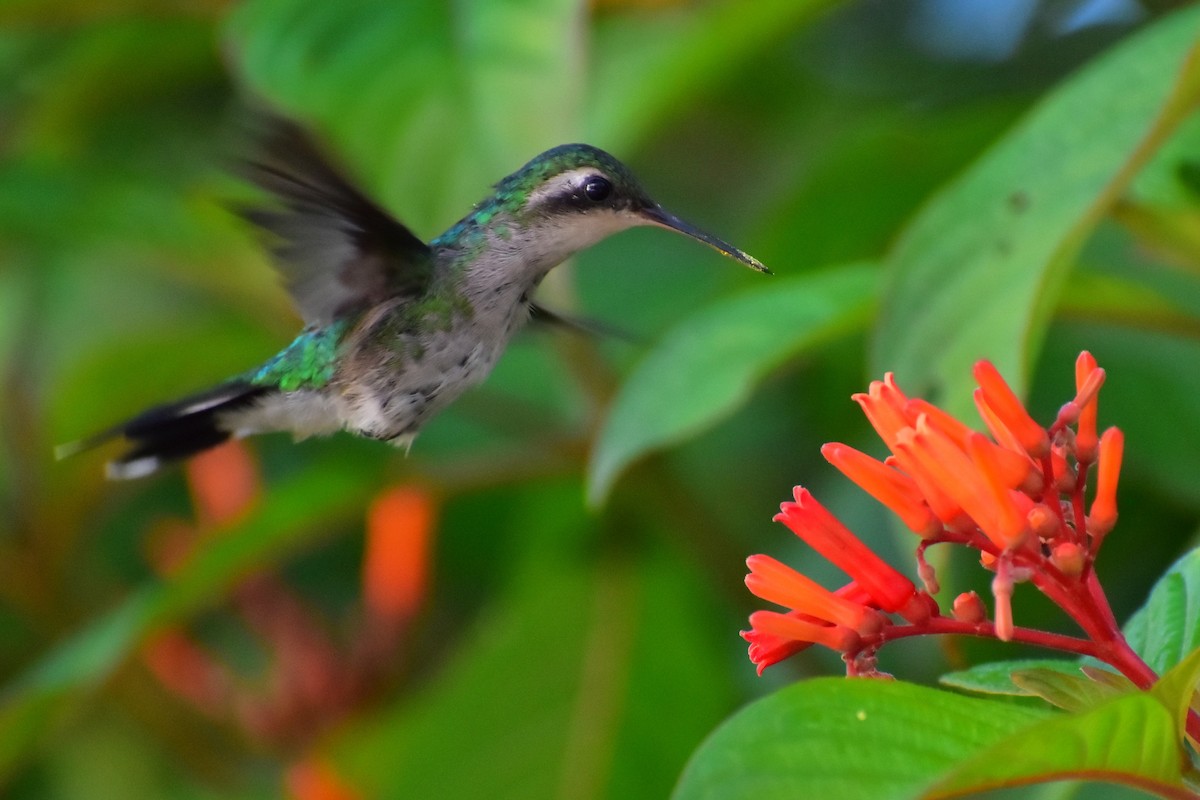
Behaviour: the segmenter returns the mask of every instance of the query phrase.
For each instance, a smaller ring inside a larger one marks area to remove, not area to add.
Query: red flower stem
[[[1123,637],[1102,643],[1034,629],[1014,627],[1011,641],[1092,657],[1111,665],[1128,678],[1141,690],[1148,690],[1159,678],[1130,647]],[[931,618],[924,623],[889,627],[871,647],[879,648],[888,641],[924,635],[962,635],[983,638],[995,638],[995,626],[990,623],[968,623],[941,616]],[[1186,733],[1194,741],[1200,741],[1200,716],[1189,710],[1186,721]]]
[[[1086,524],[1086,516],[1084,507],[1083,488],[1083,482],[1081,477],[1080,484],[1072,495],[1071,500],[1076,537],[1081,542],[1087,541]],[[1094,552],[1090,554],[1094,557]]]
[[[1084,581],[1091,602],[1103,616],[1112,629],[1119,630],[1119,626],[1112,611],[1102,587],[1095,573],[1091,571]]]
[[[963,635],[984,638],[995,638],[995,627],[991,622],[973,623],[964,622],[948,617],[937,616],[922,623],[887,627],[882,633],[877,647],[888,641],[922,635]],[[1100,652],[1095,642],[1089,640],[1030,628],[1014,627],[1012,641],[1057,650],[1101,658]]]
[[[1157,675],[1131,648],[1121,632],[1097,578],[1093,571],[1085,580],[1064,585],[1065,581],[1046,580],[1047,574],[1035,573],[1032,579],[1039,589],[1071,616],[1087,634],[1094,648],[1089,654],[1117,669],[1142,689],[1147,689],[1158,679]]]
[[[1055,494],[1055,478],[1052,455],[1052,448],[1048,448],[1046,453],[1041,457],[1044,488],[1042,500],[1056,515],[1064,533],[1068,529],[1062,511],[1061,506]]]
[[[1076,468],[1077,476],[1075,486],[1071,494],[1071,502],[1077,538],[1081,544],[1087,544],[1084,548],[1085,554],[1082,576],[1086,580],[1092,573],[1099,543],[1092,540],[1087,531],[1087,524],[1085,504],[1085,497],[1088,475],[1092,462],[1081,460],[1076,462]]]
[[[1038,589],[1063,610],[1075,621],[1090,639],[1096,642],[1104,642],[1120,635],[1118,629],[1095,604],[1087,588],[1078,581],[1071,581],[1064,576],[1047,561],[1034,569],[1030,579]]]

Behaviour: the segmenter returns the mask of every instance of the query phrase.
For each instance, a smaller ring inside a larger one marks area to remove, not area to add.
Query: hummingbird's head
[[[770,272],[763,264],[743,251],[689,224],[668,212],[652,199],[627,167],[607,152],[586,144],[567,144],[545,151],[497,185],[498,195],[505,198],[514,215],[539,232],[539,236],[557,240],[567,255],[591,245],[612,234],[631,227],[652,225],[675,231],[702,242],[722,253],[758,271]]]

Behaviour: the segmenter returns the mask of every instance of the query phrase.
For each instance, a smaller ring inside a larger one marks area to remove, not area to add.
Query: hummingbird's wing
[[[297,307],[307,324],[322,326],[345,313],[370,306],[398,296],[420,294],[432,274],[431,250],[402,224],[355,187],[324,156],[308,135],[298,125],[277,117],[262,118],[257,154],[241,169],[245,176],[276,199],[276,207],[243,210],[242,215],[272,235],[271,252]]]

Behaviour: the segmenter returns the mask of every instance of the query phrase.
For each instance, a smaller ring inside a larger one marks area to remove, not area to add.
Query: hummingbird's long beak
[[[651,206],[640,210],[640,215],[650,223],[682,234],[706,244],[724,255],[734,259],[753,269],[766,274],[771,274],[770,270],[757,259],[738,248],[699,229],[666,211],[661,206]]]

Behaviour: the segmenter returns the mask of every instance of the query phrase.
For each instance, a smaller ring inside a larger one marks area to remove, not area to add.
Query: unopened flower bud
[[[1073,542],[1064,542],[1054,546],[1051,555],[1051,561],[1056,568],[1069,577],[1077,577],[1082,574],[1085,562],[1085,555],[1083,549],[1077,544]]]
[[[1099,448],[1099,466],[1096,496],[1091,507],[1088,519],[1088,530],[1095,538],[1100,539],[1114,527],[1117,517],[1116,491],[1123,453],[1123,434],[1118,428],[1108,428],[1100,439]]]
[[[976,624],[986,621],[987,615],[985,604],[975,591],[969,591],[961,594],[955,598],[953,605],[953,615],[956,620],[970,624]]]
[[[940,611],[936,601],[929,595],[922,592],[916,592],[897,613],[909,622],[919,625],[924,623],[934,616],[938,615]]]
[[[1060,528],[1059,520],[1052,510],[1043,504],[1037,504],[1026,515],[1031,528],[1040,540],[1050,540],[1057,534]]]
[[[861,621],[855,630],[860,637],[870,637],[879,633],[890,621],[888,617],[882,613],[874,609],[867,609]]]

